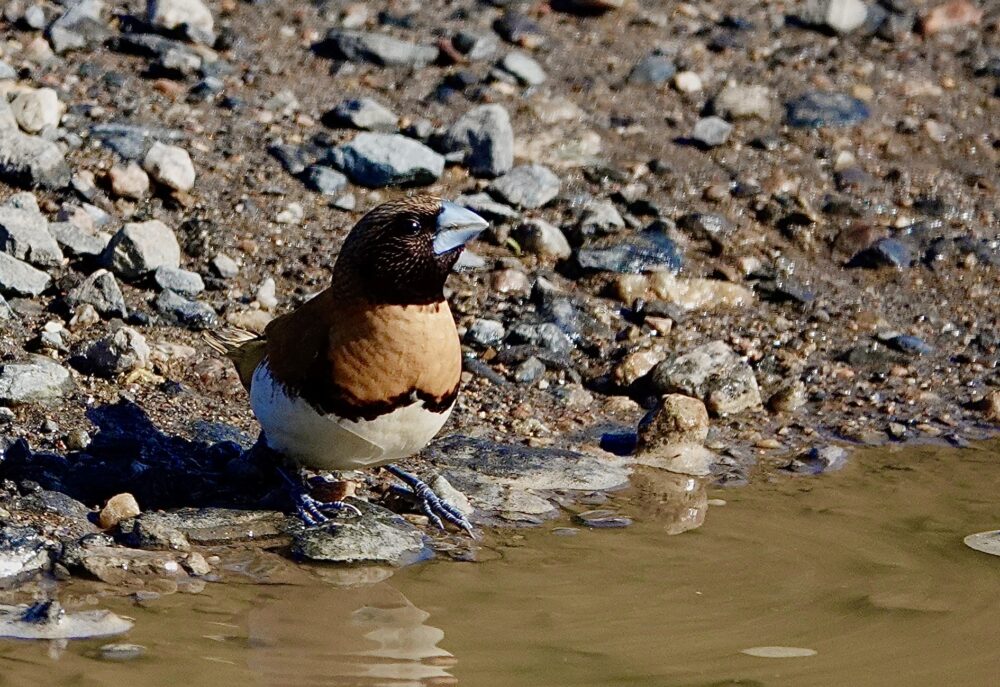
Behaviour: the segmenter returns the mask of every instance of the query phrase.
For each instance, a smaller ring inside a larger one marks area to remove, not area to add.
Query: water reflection
[[[275,596],[260,597],[259,606],[248,612],[246,622],[250,646],[248,666],[258,677],[258,683],[270,687],[326,685],[369,687],[413,687],[456,684],[448,669],[455,661],[453,655],[438,646],[444,638],[444,631],[426,624],[429,615],[388,584],[383,582],[371,586],[347,588],[285,587]]]
[[[708,508],[707,479],[672,472],[649,466],[637,465],[631,479],[633,489],[630,493],[635,512],[643,515],[648,521],[662,524],[666,534],[673,535],[698,528],[703,524]]]

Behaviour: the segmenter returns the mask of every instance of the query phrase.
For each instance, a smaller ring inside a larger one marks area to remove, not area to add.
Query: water
[[[566,532],[567,521],[538,530],[505,533],[492,545],[488,561],[474,564],[441,562],[404,569],[387,578],[379,569],[364,571],[375,584],[343,589],[343,573],[327,568],[289,566],[271,577],[273,584],[208,584],[200,594],[172,594],[143,606],[103,594],[89,601],[135,618],[135,628],[119,641],[144,645],[145,655],[126,662],[100,658],[100,640],[67,643],[0,641],[0,684],[181,686],[460,685],[482,687],[762,685],[766,686],[1000,685],[1000,559],[967,549],[961,539],[971,532],[1000,528],[1000,445],[976,449],[909,448],[855,454],[844,471],[815,478],[773,478],[745,488],[709,491],[712,503],[701,527],[673,537],[664,532],[680,521],[651,483],[619,498],[614,506],[637,521],[627,529]],[[740,652],[762,646],[793,647],[817,652],[800,658],[758,658]],[[65,605],[87,601],[102,588],[77,582],[63,595]],[[687,522],[697,521],[697,495],[690,500]]]

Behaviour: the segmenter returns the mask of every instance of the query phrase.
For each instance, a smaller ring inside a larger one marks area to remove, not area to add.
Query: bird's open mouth
[[[444,201],[440,212],[437,217],[437,230],[433,242],[433,250],[436,255],[442,255],[462,248],[470,241],[474,239],[489,226],[488,222],[475,213],[452,202]]]

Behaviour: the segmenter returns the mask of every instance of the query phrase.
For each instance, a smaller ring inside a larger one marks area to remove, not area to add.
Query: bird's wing
[[[233,363],[243,386],[249,391],[254,371],[266,355],[267,341],[265,335],[258,335],[245,330],[233,327],[227,327],[222,329],[205,333],[204,337],[208,345],[214,350],[230,359]]]

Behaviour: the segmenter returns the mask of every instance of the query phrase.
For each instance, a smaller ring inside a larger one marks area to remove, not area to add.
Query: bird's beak
[[[474,239],[489,226],[488,222],[475,213],[454,203],[447,201],[443,201],[441,210],[437,217],[437,229],[433,242],[433,250],[436,255],[441,255],[464,246],[470,241]]]

